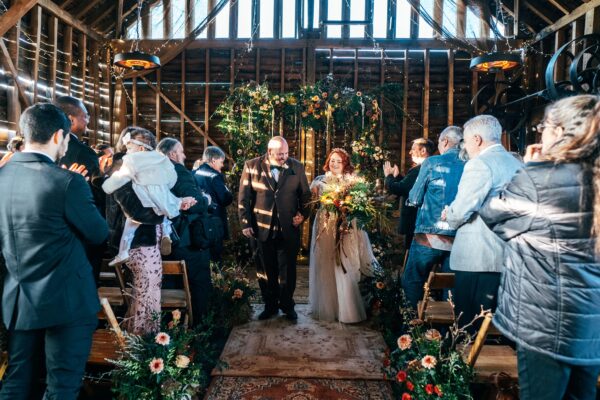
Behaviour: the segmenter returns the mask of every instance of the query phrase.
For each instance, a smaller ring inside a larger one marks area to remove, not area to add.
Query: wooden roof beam
[[[76,18],[80,20],[91,10],[101,1],[99,0],[91,0],[93,1],[89,1],[89,3],[75,15]]]
[[[6,12],[0,16],[0,37],[2,36],[18,23],[23,16],[39,1],[35,0],[15,0],[11,5]]]
[[[12,75],[13,79],[19,95],[23,102],[26,107],[30,107],[31,103],[25,93],[24,88],[20,85],[19,79],[18,72],[10,56],[10,54],[4,43],[4,41],[0,39],[0,49],[4,57],[5,62]]]
[[[503,11],[507,13],[511,16],[512,16],[514,20],[517,25],[520,24],[524,25],[530,32],[535,33],[536,33],[536,31],[532,26],[527,23],[521,18],[520,17],[521,11],[520,13],[521,8],[517,9],[517,7],[519,7],[520,0],[515,0],[514,5],[515,9],[513,10],[512,10],[503,3],[502,6]],[[515,27],[514,31],[516,35],[518,31]],[[517,10],[519,10],[518,14]]]
[[[555,22],[549,18],[543,13],[535,6],[530,3],[530,2],[525,0],[524,2],[523,0],[523,4],[537,16],[544,21],[549,24],[553,24]]]
[[[114,4],[109,7],[101,14],[98,17],[94,17],[94,22],[96,22],[96,23],[101,21],[105,18],[111,13],[115,11],[115,9],[116,5]],[[112,24],[111,22],[111,26],[112,28]]]
[[[592,10],[600,6],[600,0],[591,0],[588,2],[583,4],[574,10],[569,14],[562,17],[551,25],[541,30],[536,36],[531,44],[533,44],[543,39],[576,20],[581,17],[585,15],[588,11]]]
[[[549,3],[553,6],[559,10],[565,15],[569,14],[570,12],[570,10],[568,9],[556,0],[548,0]]]
[[[85,25],[71,14],[64,10],[60,7],[56,5],[53,1],[49,0],[38,0],[37,3],[49,12],[54,15],[67,24],[72,26],[78,30],[82,32],[94,40],[101,42],[105,39],[98,33]]]

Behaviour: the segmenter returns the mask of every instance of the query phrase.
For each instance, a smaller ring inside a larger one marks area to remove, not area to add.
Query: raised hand
[[[62,168],[77,173],[81,175],[85,178],[86,181],[89,181],[88,172],[84,164],[73,163],[69,168],[65,164],[61,165]]]
[[[246,228],[242,230],[242,233],[245,237],[250,238],[254,237],[254,233],[253,228],[249,227],[251,228]]]
[[[532,161],[534,161],[540,158],[542,148],[542,144],[533,144],[528,146],[527,145],[525,156],[524,154],[523,161],[526,163]]]
[[[394,164],[392,172],[393,176],[396,177],[400,174],[399,167],[395,164]]]
[[[392,174],[393,173],[393,169],[390,162],[388,161],[386,161],[383,166],[383,168],[384,176],[387,177],[387,176]]]
[[[188,197],[181,198],[182,202],[180,206],[180,210],[187,210],[193,206],[197,203],[197,200],[193,197],[190,196]]]

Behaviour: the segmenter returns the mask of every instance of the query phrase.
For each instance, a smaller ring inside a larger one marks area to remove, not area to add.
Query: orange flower
[[[242,298],[243,294],[243,291],[240,289],[235,289],[232,298],[234,299],[238,299]]]
[[[385,286],[385,284],[383,282],[379,281],[377,282],[376,283],[376,288],[380,290],[384,288]]]
[[[434,341],[438,341],[441,339],[441,335],[439,331],[435,329],[430,329],[425,332],[425,337],[427,340]]]
[[[405,350],[410,348],[412,343],[412,339],[410,335],[406,334],[401,336],[400,336],[397,341],[398,346],[401,350]]]
[[[439,396],[437,397],[441,397],[443,393],[442,392],[441,388],[437,385],[435,385],[434,390],[435,394]]]
[[[407,393],[403,393],[402,398],[402,400],[412,400],[412,396],[411,395]]]
[[[181,314],[180,310],[177,309],[172,311],[172,317],[174,321],[176,321],[180,320],[181,316]]]
[[[409,391],[413,391],[414,389],[414,384],[412,382],[408,381],[406,383],[407,388]]]
[[[170,337],[167,333],[161,332],[160,332],[156,335],[155,340],[155,342],[160,345],[165,346],[169,345],[170,341]]]
[[[434,392],[434,386],[431,384],[427,384],[425,387],[425,392],[429,395],[433,394]]]
[[[421,361],[421,363],[423,367],[428,369],[432,369],[436,366],[437,362],[436,358],[435,357],[430,355],[426,355]]]
[[[178,355],[176,359],[176,366],[179,368],[186,368],[189,366],[190,360],[187,356],[183,355]]]
[[[154,358],[150,361],[149,366],[150,369],[153,374],[158,374],[162,372],[164,368],[164,363],[162,358]]]

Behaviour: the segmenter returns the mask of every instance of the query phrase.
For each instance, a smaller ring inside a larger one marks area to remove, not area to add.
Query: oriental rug
[[[321,379],[291,378],[267,377],[256,378],[226,377],[220,376],[213,379],[205,400],[392,400],[393,396],[388,383],[382,381],[364,380],[343,380]]]
[[[265,321],[254,320],[246,324],[233,329],[220,359],[227,364],[228,368],[213,371],[213,375],[220,375],[232,377],[279,377],[312,378],[377,380],[383,379],[382,362],[386,346],[380,333],[361,324],[351,325],[313,320],[309,315],[308,305],[296,305],[299,318],[297,322],[288,321],[283,314]],[[255,313],[262,311],[262,306],[255,306]]]

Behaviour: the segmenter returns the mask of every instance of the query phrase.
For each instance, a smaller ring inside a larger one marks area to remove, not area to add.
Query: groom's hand
[[[293,226],[296,227],[297,227],[304,221],[304,217],[299,213],[297,213],[293,218]]]
[[[250,238],[254,237],[254,232],[252,227],[248,228],[246,228],[242,230],[242,233],[245,237]]]

